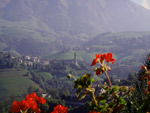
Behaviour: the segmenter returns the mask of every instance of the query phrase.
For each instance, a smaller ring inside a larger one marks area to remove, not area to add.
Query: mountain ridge
[[[1,44],[2,48],[0,48],[1,51],[10,50],[10,48],[17,52],[21,54],[29,54],[36,53],[36,55],[40,55],[50,53],[55,51],[60,51],[66,48],[72,48],[76,46],[80,46],[87,41],[92,38],[101,33],[110,32],[136,31],[141,31],[150,30],[150,22],[149,24],[150,16],[150,11],[137,4],[136,4],[129,0],[97,0],[93,1],[89,0],[78,0],[74,1],[68,0],[50,0],[52,1],[46,0],[0,0],[0,36]],[[37,40],[36,48],[44,45],[43,49],[36,49],[32,43],[26,43],[24,47],[22,46],[17,46],[13,39],[18,41],[18,33],[20,37],[18,43],[22,43],[24,39],[29,41],[25,42],[29,42],[33,40]],[[16,32],[13,32],[13,28],[14,29],[20,29]],[[13,36],[9,35],[8,36],[9,32],[12,32]],[[34,50],[29,50],[25,52],[24,49],[32,49]],[[55,47],[50,46],[51,43]],[[19,52],[16,48],[20,48]],[[40,52],[45,51],[44,53],[40,53]],[[54,43],[58,41],[60,43]],[[12,31],[9,31],[10,28]],[[28,46],[32,48],[28,48]],[[41,50],[38,52],[36,51]]]

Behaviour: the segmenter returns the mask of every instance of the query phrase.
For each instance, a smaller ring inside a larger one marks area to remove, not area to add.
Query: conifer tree
[[[128,113],[143,113],[150,112],[150,96],[145,94],[146,93],[144,93],[148,86],[147,83],[148,79],[143,80],[141,79],[142,77],[145,73],[145,71],[141,69],[136,75],[135,73],[136,79],[134,83],[133,82],[133,87],[136,89],[132,92],[133,94],[129,99],[128,97],[128,102],[125,112]],[[149,58],[150,54],[148,54],[146,59],[144,63],[144,67],[145,65],[149,71],[150,69],[150,63]]]

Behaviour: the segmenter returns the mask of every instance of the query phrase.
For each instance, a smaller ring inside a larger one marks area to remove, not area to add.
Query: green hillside
[[[99,35],[94,38],[85,44],[81,49],[86,50],[84,51],[89,52],[98,51],[103,53],[106,52],[113,52],[116,57],[118,63],[123,64],[127,63],[133,65],[134,65],[134,62],[138,63],[142,61],[142,57],[143,57],[150,52],[150,48],[149,44],[150,42],[149,38],[150,36],[150,32],[125,32],[123,33],[108,33]],[[88,47],[88,51],[87,49]]]
[[[0,51],[8,51],[15,55],[24,55],[43,56],[54,53],[59,52],[65,49],[72,48],[83,45],[87,41],[88,41],[100,33],[111,31],[115,32],[130,31],[142,31],[149,30],[150,28],[149,22],[150,18],[150,12],[142,7],[139,7],[135,4],[129,0],[123,1],[118,1],[110,2],[109,0],[101,1],[97,0],[93,1],[87,0],[79,0],[73,1],[67,0],[63,1],[63,0],[52,1],[46,0],[42,1],[32,0],[33,1],[27,0],[28,1],[20,0],[2,0],[0,3]],[[111,38],[111,35],[115,35],[117,37],[124,37],[124,35],[131,37],[137,33],[127,34],[129,33],[115,33],[106,36]],[[143,37],[143,33],[139,33],[139,37],[142,34]],[[146,31],[144,34],[147,35]],[[100,42],[104,42],[107,40],[103,39],[106,40]],[[113,45],[109,47],[113,47]]]
[[[25,93],[27,93],[27,89],[31,86],[33,86],[37,88],[39,88],[39,85],[32,81],[30,77],[24,76],[28,71],[24,69],[19,69],[11,68],[13,69],[8,69],[0,70],[0,92],[1,90],[0,96],[1,98],[6,97],[13,95],[17,95]]]
[[[89,72],[90,74],[91,70],[90,67],[85,64],[80,62],[79,66],[72,63],[65,63],[65,64],[57,62],[53,62],[53,61],[46,65],[42,65],[39,63],[35,63],[35,61],[33,65],[27,65],[23,63],[19,62],[19,57],[15,57],[16,60],[13,59],[15,58],[10,56],[12,55],[5,53],[1,53],[0,58],[0,100],[4,98],[6,98],[10,96],[17,96],[25,94],[32,92],[37,92],[41,93],[41,91],[43,91],[49,93],[49,94],[54,93],[59,93],[57,95],[61,94],[61,90],[64,89],[68,88],[71,92],[72,90],[72,80],[70,83],[70,80],[66,77],[69,72],[77,77],[83,75],[83,74]],[[55,92],[52,91],[55,90]],[[101,80],[103,79],[98,79]]]
[[[39,56],[46,55],[47,53],[51,53],[54,51],[58,51],[61,47],[62,45],[60,40],[56,39],[56,37],[58,37],[55,32],[47,27],[46,24],[43,23],[35,18],[30,18],[32,19],[24,21],[20,21],[12,22],[7,20],[1,19],[0,20],[0,51],[4,51],[6,52],[8,51],[14,55],[26,54],[37,55],[41,55]]]
[[[82,46],[75,50],[62,52],[61,52],[51,55],[45,57],[51,59],[49,60],[64,59],[73,59],[74,57],[74,52],[76,52],[78,60],[83,61],[90,64],[92,60],[95,56],[93,56],[97,53],[104,53],[111,52],[114,54],[114,58],[116,58],[116,61],[114,65],[113,66],[114,69],[118,69],[120,67],[123,74],[123,76],[127,76],[128,73],[125,72],[128,70],[131,72],[137,72],[134,70],[137,70],[140,66],[142,64],[143,60],[145,57],[150,51],[150,45],[149,47],[150,42],[149,37],[150,39],[150,32],[146,31],[148,32],[132,32],[114,33],[107,33],[101,34],[95,37],[86,43]],[[115,74],[115,73],[116,72],[112,73]]]

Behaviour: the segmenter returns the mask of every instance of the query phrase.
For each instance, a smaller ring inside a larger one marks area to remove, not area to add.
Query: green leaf
[[[106,103],[106,100],[100,100],[99,103],[101,104]]]
[[[114,93],[114,92],[118,91],[118,86],[113,86],[115,87],[112,87],[111,91],[110,89],[110,94]]]
[[[79,94],[82,90],[82,86],[80,85],[79,85],[77,90],[75,94],[78,98]]]
[[[119,98],[120,102],[119,100],[119,105],[124,104],[122,105],[126,105],[127,104],[125,100],[121,97]]]
[[[77,100],[81,100],[84,99],[87,95],[88,94],[83,94],[77,98],[79,99]]]

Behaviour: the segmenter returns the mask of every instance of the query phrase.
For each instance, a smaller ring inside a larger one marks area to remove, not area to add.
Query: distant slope
[[[111,52],[113,53],[115,58],[116,58],[115,64],[111,67],[113,67],[112,72],[114,74],[120,74],[120,76],[127,76],[129,72],[136,72],[137,69],[140,68],[141,65],[146,57],[146,55],[150,53],[150,32],[124,32],[120,33],[107,33],[101,34],[95,37],[81,47],[79,48],[75,51],[69,52],[59,53],[49,56],[50,59],[58,59],[73,58],[73,53],[76,52],[77,54],[77,59],[88,63],[90,64],[93,58],[95,58],[95,53],[104,53]]]
[[[55,32],[52,31],[47,28],[39,28],[38,21],[36,21],[33,19],[29,21],[17,22],[13,22],[1,19],[0,20],[0,51],[9,51],[13,53],[13,54],[32,55],[44,55],[48,53],[52,53],[53,51],[57,51],[61,48],[62,44],[58,39],[56,42],[56,36]]]
[[[8,97],[12,95],[18,95],[22,94],[27,93],[27,89],[31,86],[36,87],[34,88],[39,88],[41,91],[41,87],[40,89],[39,85],[32,81],[30,77],[26,76],[24,76],[27,72],[27,70],[20,69],[16,69],[12,68],[14,69],[8,69],[0,70],[0,98],[4,98]]]
[[[132,63],[136,63],[135,64],[143,60],[143,57],[150,52],[150,44],[149,46],[150,40],[149,41],[150,36],[150,32],[125,32],[123,33],[108,33],[99,35],[94,38],[84,45],[82,48],[83,49],[90,52],[91,51],[108,52],[112,52],[116,55],[117,59],[117,61],[121,64],[128,64],[135,65]],[[89,50],[86,50],[86,48],[89,48]]]
[[[93,58],[91,54],[98,53],[110,52],[114,53],[115,56],[118,62],[121,63],[126,60],[133,60],[136,62],[140,62],[144,56],[150,52],[150,44],[149,46],[150,40],[149,41],[150,36],[150,32],[146,31],[148,32],[129,32],[111,33],[104,33],[97,36],[90,40],[79,48],[75,48],[75,50],[69,51],[60,52],[52,55],[47,56],[46,58],[55,59],[73,59],[74,57],[74,51],[75,53],[76,51],[78,60],[86,61],[87,62],[91,62],[88,58]],[[126,61],[126,63],[130,63],[130,61]],[[89,60],[85,60],[85,59],[87,59]]]
[[[8,0],[4,1],[2,0],[0,3],[1,3],[0,8],[1,9],[0,16],[3,19],[15,22],[22,21],[26,21],[32,19],[33,17],[48,25],[48,27],[52,29],[58,33],[61,33],[66,32],[66,33],[71,35],[72,34],[78,36],[76,35],[83,34],[94,35],[101,32],[105,32],[110,30],[115,32],[122,31],[127,31],[146,30],[150,30],[149,23],[150,15],[150,11],[136,4],[129,0],[93,0],[95,1],[87,0],[75,0],[77,1],[69,0],[45,0],[41,1],[37,0]]]

